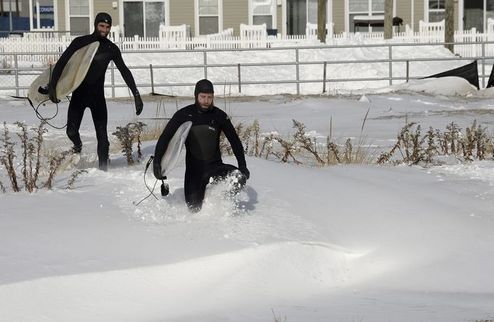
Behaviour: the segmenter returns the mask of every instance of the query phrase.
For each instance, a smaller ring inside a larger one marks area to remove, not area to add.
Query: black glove
[[[239,168],[239,170],[246,178],[247,179],[251,178],[250,177],[250,172],[247,168],[246,166],[243,166]]]
[[[156,179],[161,180],[167,179],[166,178],[166,176],[163,176],[161,172],[162,172],[161,165],[159,162],[153,162],[153,173]]]
[[[56,92],[56,88],[49,84],[48,87],[48,93],[50,101],[52,101],[54,103],[58,103],[61,101],[57,99]]]
[[[139,94],[137,94],[134,96],[135,102],[136,115],[140,115],[143,109],[143,103],[141,98]]]

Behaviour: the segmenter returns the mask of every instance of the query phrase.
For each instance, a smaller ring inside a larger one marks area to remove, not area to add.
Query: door
[[[305,35],[306,30],[307,18],[306,19],[307,14],[306,7],[307,5],[306,0],[287,0],[287,35]]]
[[[469,0],[464,2],[464,30],[470,30],[471,28],[475,28],[479,31],[483,31],[483,0]]]

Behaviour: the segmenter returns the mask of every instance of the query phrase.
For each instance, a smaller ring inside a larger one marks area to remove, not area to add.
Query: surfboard
[[[68,61],[62,72],[57,84],[56,89],[57,98],[61,99],[74,91],[83,81],[88,71],[92,61],[99,47],[99,42],[96,41],[77,50],[74,53]],[[33,81],[29,88],[27,97],[31,100],[32,103],[37,105],[49,99],[47,87],[50,80],[51,72],[52,67],[46,70]]]
[[[182,124],[176,131],[169,143],[164,155],[163,156],[160,163],[162,172],[160,173],[164,176],[168,176],[171,170],[175,168],[180,157],[181,152],[183,148],[189,132],[192,125],[192,121],[187,121]]]

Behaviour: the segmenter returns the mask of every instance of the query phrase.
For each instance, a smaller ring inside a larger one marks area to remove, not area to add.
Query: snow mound
[[[190,312],[190,305],[194,305],[194,312],[209,310],[213,307],[219,310],[244,306],[249,303],[254,304],[262,297],[262,301],[303,298],[307,296],[330,292],[331,290],[354,282],[352,275],[352,263],[362,255],[333,245],[320,243],[280,242],[165,265],[113,271],[50,277],[0,286],[0,298],[3,308],[3,316],[6,320],[61,321],[72,311],[78,312],[78,316],[72,316],[72,321],[92,320],[104,317],[106,321],[138,321],[140,316],[158,317],[162,320]],[[243,296],[241,301],[230,295],[242,290]],[[364,275],[370,276],[373,272],[371,268]]]
[[[472,95],[477,92],[477,88],[472,85],[466,80],[464,78],[456,77],[443,77],[439,78],[430,78],[412,81],[408,83],[397,85],[395,88],[396,91],[424,93],[432,95],[453,96],[467,96]]]

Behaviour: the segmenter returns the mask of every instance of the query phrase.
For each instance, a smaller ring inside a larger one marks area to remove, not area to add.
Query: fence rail
[[[139,50],[143,51],[184,49],[189,50],[214,49],[266,48],[296,46],[314,46],[320,44],[317,38],[317,24],[306,23],[306,35],[284,36],[279,34],[275,36],[269,36],[265,25],[250,25],[240,24],[240,36],[234,36],[233,29],[227,29],[218,33],[205,36],[190,37],[189,27],[185,25],[173,26],[160,26],[158,36],[145,38],[137,36],[129,37],[122,37],[120,27],[114,25],[109,36],[112,41],[118,44],[122,50]],[[63,52],[75,37],[65,32],[46,31],[44,32],[26,32],[23,37],[16,37],[0,38],[0,52]],[[407,25],[405,32],[394,32],[393,37],[389,42],[408,43],[444,43],[444,21],[427,23],[420,20],[419,29],[416,33]],[[494,41],[494,20],[489,18],[486,33],[479,33],[474,27],[470,30],[456,30],[454,38],[455,43],[468,43],[472,45],[459,47],[455,53],[465,57],[466,55],[475,56],[480,47],[473,43],[481,41]],[[326,45],[342,45],[350,43],[368,43],[376,44],[385,42],[383,32],[344,33],[335,34],[332,23],[326,25]],[[493,47],[486,49],[494,51]]]
[[[368,88],[391,85],[428,76],[434,73],[427,67],[432,62],[448,62],[465,65],[464,61],[478,60],[480,67],[479,77],[481,86],[485,87],[494,59],[494,55],[486,49],[494,47],[494,42],[453,44],[457,46],[467,46],[474,45],[480,47],[476,56],[466,57],[444,54],[441,58],[434,55],[423,57],[407,57],[397,54],[401,51],[406,52],[408,47],[427,46],[446,53],[445,43],[424,44],[410,43],[371,44],[328,46],[269,48],[258,48],[254,49],[240,48],[232,51],[221,49],[198,49],[194,51],[182,50],[124,51],[125,60],[132,55],[137,55],[142,61],[152,61],[158,56],[156,63],[138,65],[128,64],[142,93],[157,93],[188,96],[192,91],[185,87],[193,87],[197,79],[210,78],[220,87],[229,88],[231,94],[243,94],[248,95],[264,91],[272,94],[287,93],[300,94],[323,93],[326,89],[336,91],[345,87],[344,83],[372,83],[377,85],[361,85]],[[0,53],[0,60],[5,61],[6,56],[12,61],[12,65],[0,67],[0,94],[21,96],[25,94],[32,80],[46,68],[42,65],[32,66],[26,65],[23,59],[32,55],[54,57],[60,54],[56,52],[42,53],[13,53]],[[115,67],[111,64],[107,72],[105,88],[112,97],[130,96],[126,86],[115,71]],[[348,59],[345,50],[361,50],[379,51],[379,56],[371,56],[367,59]],[[375,76],[358,77],[354,74],[355,64],[377,71]],[[186,61],[167,64],[166,55],[177,55]],[[246,58],[260,55],[264,58],[249,62]],[[326,58],[325,55],[332,54],[336,51],[343,51],[342,54]],[[258,86],[255,91],[246,90],[247,86]],[[277,88],[276,85],[288,85]],[[308,84],[310,88],[301,88]],[[239,61],[234,60],[240,55]]]

